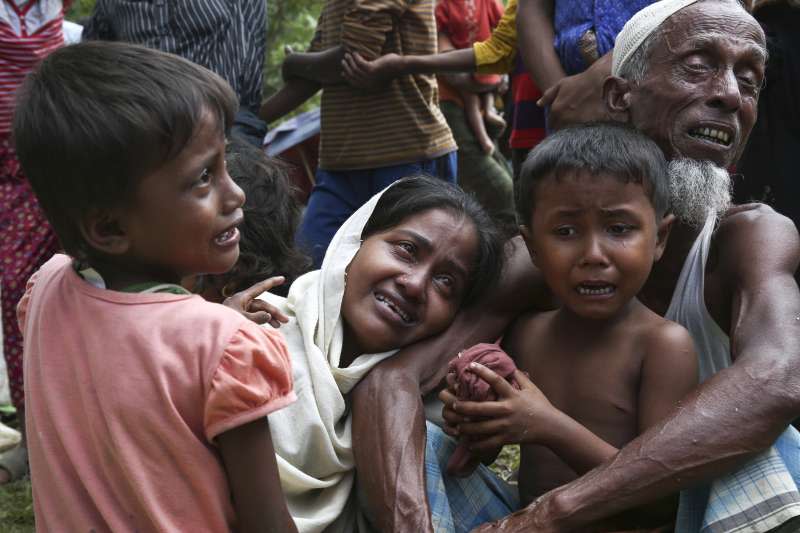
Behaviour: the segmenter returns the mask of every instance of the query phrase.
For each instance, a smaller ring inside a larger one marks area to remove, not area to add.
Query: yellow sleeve
[[[509,0],[504,13],[488,40],[475,43],[473,47],[476,65],[477,74],[504,74],[513,70],[517,49],[516,15],[517,7],[517,0]]]

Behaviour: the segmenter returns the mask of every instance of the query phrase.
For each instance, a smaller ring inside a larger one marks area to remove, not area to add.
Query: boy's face
[[[221,274],[233,267],[239,255],[239,233],[237,227],[243,220],[244,194],[227,173],[225,166],[225,138],[214,114],[205,109],[193,136],[178,156],[142,179],[137,187],[133,201],[123,210],[121,222],[130,247],[122,259],[130,263],[128,268],[145,273],[156,281],[172,281],[176,283],[185,275],[205,273]]]
[[[566,309],[584,318],[597,319],[611,318],[624,309],[645,283],[653,264],[662,254],[668,233],[670,219],[657,223],[654,209],[641,184],[624,182],[614,177],[605,175],[595,176],[581,170],[558,180],[549,175],[537,185],[531,220],[521,229],[533,261],[541,271],[548,285]]]

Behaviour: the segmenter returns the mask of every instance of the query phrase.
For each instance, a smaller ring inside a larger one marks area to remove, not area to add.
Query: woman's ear
[[[654,257],[654,262],[659,260],[662,256],[667,244],[670,233],[676,219],[675,215],[671,214],[666,214],[658,224],[656,246]]]
[[[520,225],[519,227],[520,233],[527,248],[531,259],[534,265],[538,267],[536,250],[534,246],[533,241],[532,233],[529,227],[525,225]]]
[[[130,241],[123,228],[119,211],[115,209],[111,210],[105,209],[92,209],[83,216],[79,223],[81,233],[85,241],[92,249],[108,255],[122,255],[130,249]]]
[[[613,120],[625,123],[629,123],[630,115],[631,83],[627,80],[614,76],[610,76],[604,81],[603,88],[603,99],[605,103],[607,112]]]

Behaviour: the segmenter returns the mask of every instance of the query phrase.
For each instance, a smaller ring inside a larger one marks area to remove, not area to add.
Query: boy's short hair
[[[663,153],[656,143],[630,126],[621,123],[597,122],[563,129],[547,137],[531,151],[522,167],[516,187],[515,200],[519,224],[529,224],[535,202],[536,187],[542,180],[551,175],[557,179],[578,171],[586,171],[593,175],[606,174],[617,178],[626,183],[631,182],[642,184],[654,208],[657,218],[661,218],[669,207],[669,190],[667,164]]]
[[[177,56],[131,44],[107,42],[87,42],[62,48],[51,54],[32,72],[20,90],[14,119],[13,134],[19,161],[66,253],[85,260],[92,253],[80,232],[79,221],[90,210],[124,206],[132,197],[138,181],[178,155],[191,138],[204,110],[214,113],[222,129],[227,132],[233,121],[238,105],[237,96],[222,78],[202,67]]]

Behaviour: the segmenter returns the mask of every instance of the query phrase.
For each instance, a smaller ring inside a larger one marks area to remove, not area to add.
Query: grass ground
[[[34,520],[30,479],[24,479],[12,483],[0,486],[0,533],[28,533],[34,531]],[[10,427],[19,428],[14,417],[8,419],[4,417],[3,422]]]
[[[30,533],[34,531],[34,519],[30,479],[24,479],[0,487],[0,533]],[[491,466],[492,470],[505,480],[511,479],[519,464],[519,446],[506,446],[501,452],[496,462]],[[6,424],[14,427],[13,421]]]

